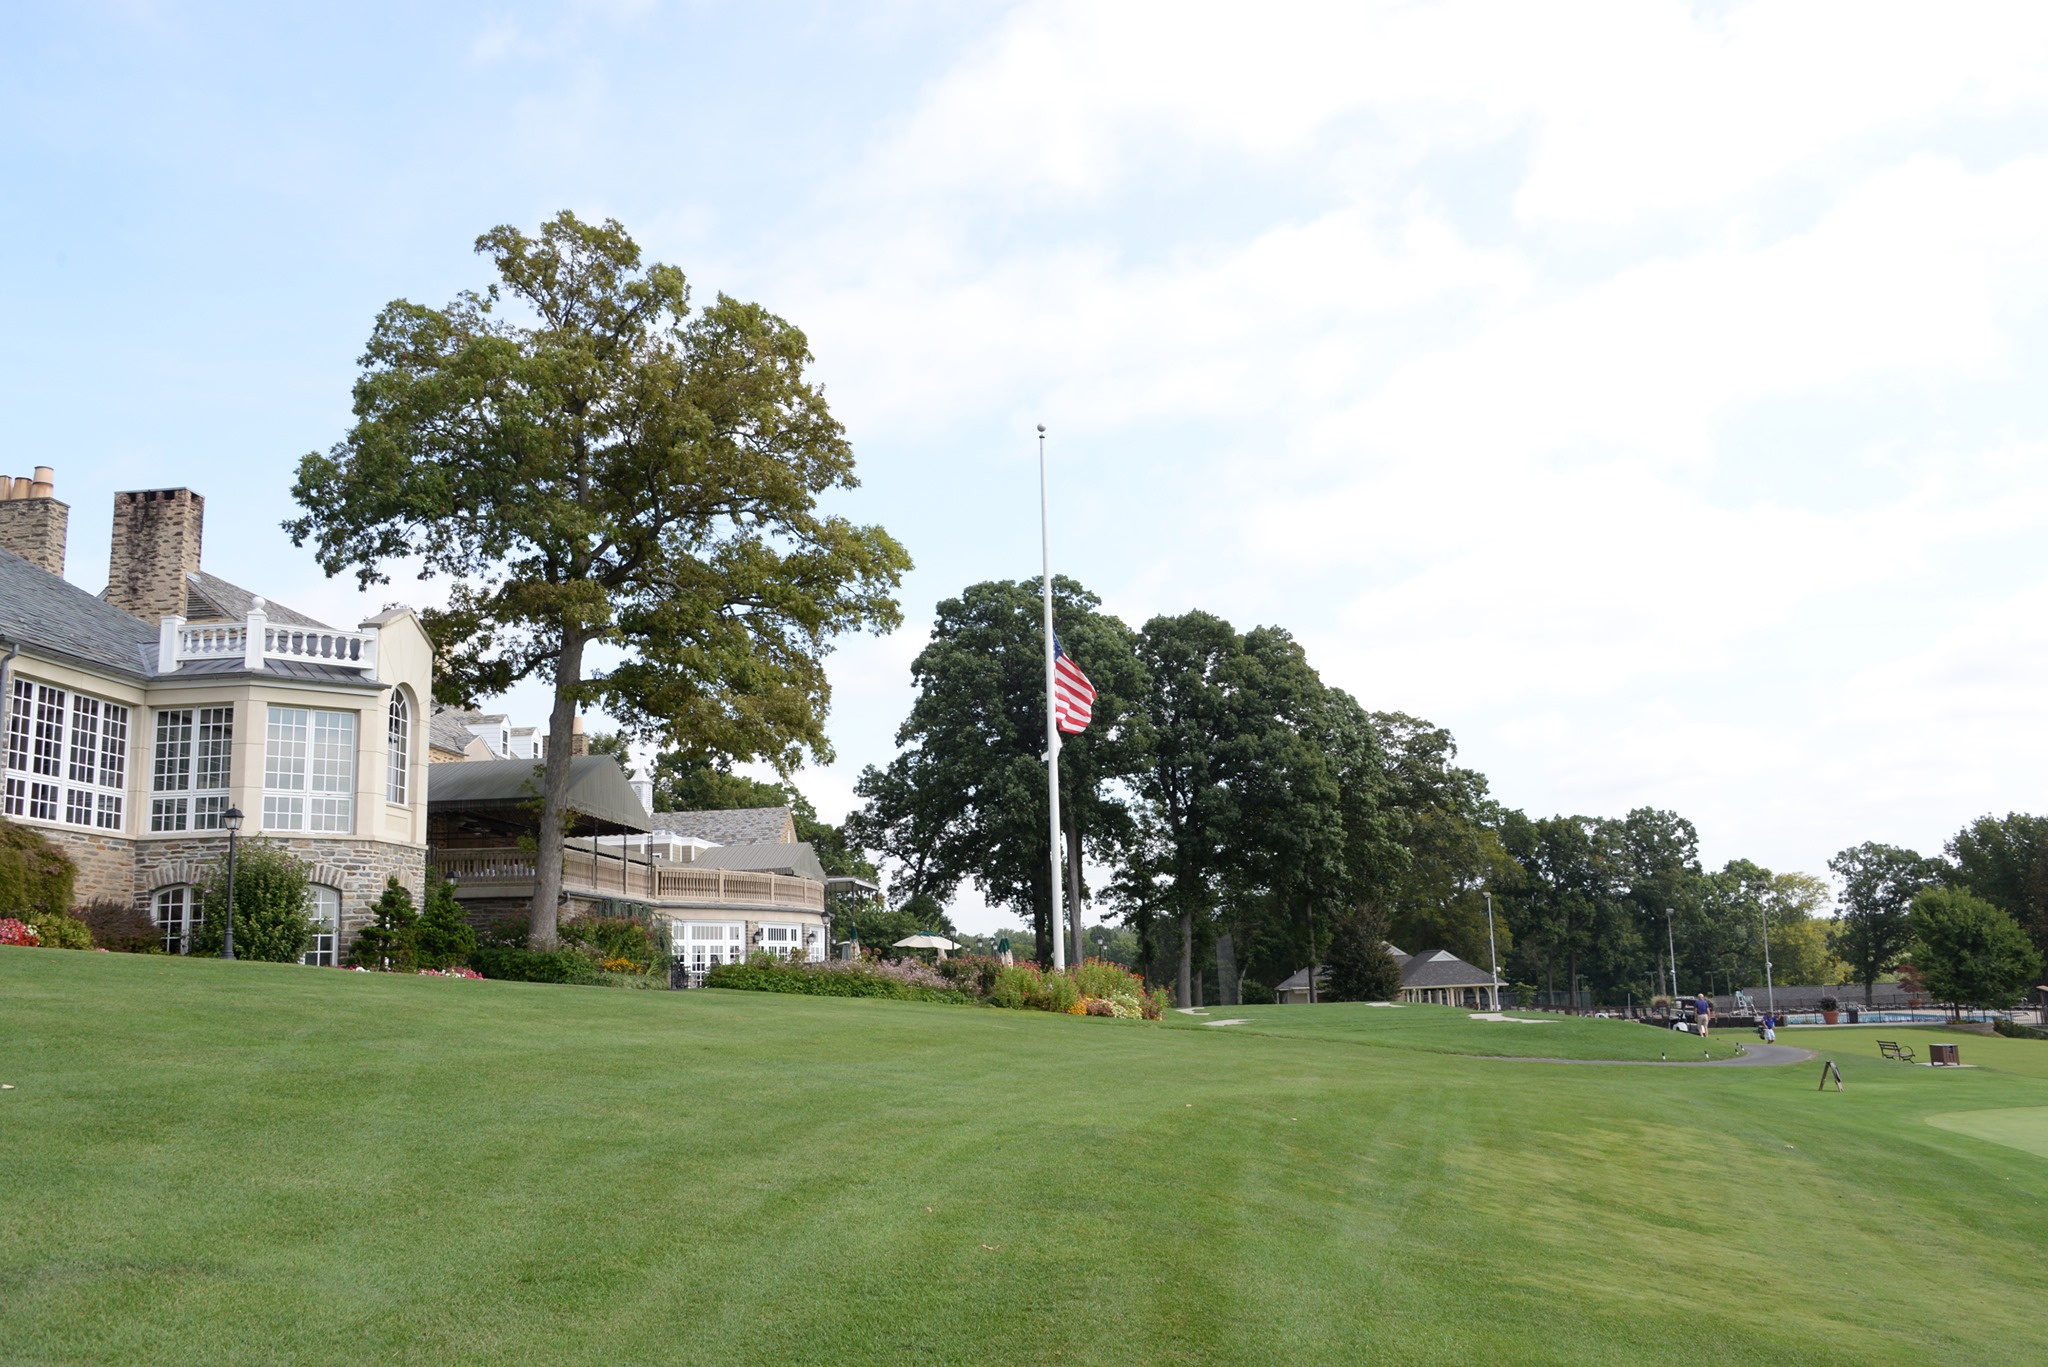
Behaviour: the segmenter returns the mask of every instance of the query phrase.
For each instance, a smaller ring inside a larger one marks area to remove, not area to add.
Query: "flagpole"
[[[1047,743],[1050,825],[1050,928],[1054,971],[1064,970],[1066,964],[1061,851],[1062,834],[1059,807],[1058,756],[1060,741],[1056,720],[1055,683],[1055,639],[1050,566],[1049,501],[1044,424],[1037,425],[1041,480],[1041,520],[1043,563],[1043,597]]]

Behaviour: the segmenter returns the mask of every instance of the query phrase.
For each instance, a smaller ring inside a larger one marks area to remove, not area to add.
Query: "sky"
[[[935,604],[973,582],[1039,572],[1036,423],[1048,425],[1055,562],[1130,624],[1195,608],[1293,631],[1328,684],[1448,727],[1501,801],[1536,815],[1672,808],[1697,823],[1703,858],[1820,873],[1833,852],[1870,839],[1931,851],[1978,814],[2048,809],[2048,315],[2048,6],[2028,3],[1271,3],[634,3],[247,5],[11,4],[0,22],[0,471],[51,465],[71,513],[69,577],[101,588],[115,490],[186,485],[207,497],[206,568],[337,625],[437,595],[438,584],[329,582],[283,532],[297,458],[340,440],[371,319],[392,298],[437,305],[490,279],[473,239],[498,223],[532,231],[559,209],[618,220],[697,291],[757,301],[804,329],[863,481],[834,508],[892,531],[915,557],[898,633],[844,640],[832,659],[834,761],[797,780],[828,819],[847,811],[861,767],[888,761]],[[539,724],[546,698],[529,687],[500,705]],[[964,929],[1005,921],[962,894]]]

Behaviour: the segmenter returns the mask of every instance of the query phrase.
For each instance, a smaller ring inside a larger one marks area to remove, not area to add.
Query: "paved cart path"
[[[1714,1060],[1604,1060],[1494,1056],[1500,1061],[1533,1062],[1558,1064],[1613,1066],[1707,1067],[1772,1066],[1802,1062],[1816,1056],[1813,1051],[1792,1046],[1757,1042],[1742,1045],[1746,1052],[1737,1058]]]

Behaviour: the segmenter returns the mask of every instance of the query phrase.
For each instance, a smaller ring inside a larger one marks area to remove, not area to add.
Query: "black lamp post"
[[[235,959],[233,943],[233,921],[236,893],[236,839],[244,818],[238,808],[230,806],[222,816],[222,824],[228,835],[228,883],[223,947],[221,957],[228,960]]]

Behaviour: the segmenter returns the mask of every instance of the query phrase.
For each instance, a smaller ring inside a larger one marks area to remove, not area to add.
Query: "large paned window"
[[[155,716],[150,823],[151,831],[219,830],[229,802],[229,772],[233,727],[232,706],[209,707],[159,710]]]
[[[408,801],[411,723],[410,709],[403,691],[394,689],[388,712],[388,753],[387,798],[390,803],[404,804]]]
[[[9,691],[4,789],[0,787],[0,812],[8,816],[114,831],[124,830],[129,709],[125,706],[18,676]]]
[[[804,942],[802,926],[793,924],[764,924],[760,927],[761,935],[761,949],[770,956],[781,959],[801,959],[807,957]]]
[[[702,973],[714,964],[743,962],[745,958],[744,923],[677,922],[674,927],[674,940],[676,955],[692,973]]]
[[[263,823],[264,830],[348,833],[353,829],[353,806],[356,714],[271,705],[268,710]]]
[[[159,890],[152,899],[151,908],[152,919],[161,934],[164,951],[170,954],[184,954],[189,952],[192,936],[203,918],[195,888],[179,886]]]
[[[341,901],[340,893],[334,888],[315,885],[309,888],[310,916],[316,930],[302,961],[309,966],[335,966],[337,962],[338,936]]]

